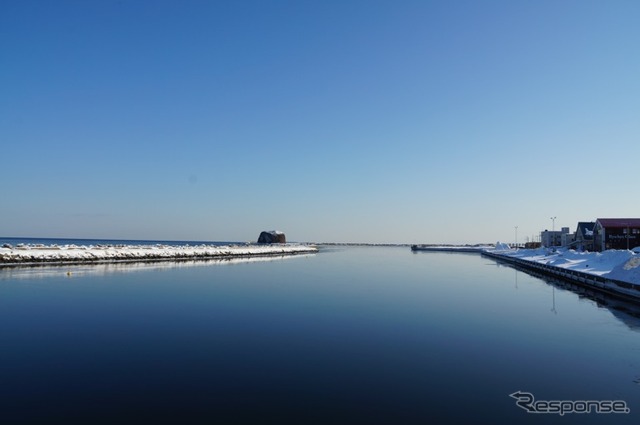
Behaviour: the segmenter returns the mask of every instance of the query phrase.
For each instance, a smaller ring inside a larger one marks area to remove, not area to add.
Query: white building
[[[566,228],[562,228],[561,233],[562,231],[561,240],[561,246],[564,247],[568,247],[572,245],[575,241],[576,237],[575,233],[570,232],[568,227],[564,227]]]
[[[545,230],[541,232],[541,240],[542,246],[548,247],[563,246],[567,246],[567,244],[573,241],[573,234],[570,234],[569,227],[564,227],[559,231],[551,231]]]

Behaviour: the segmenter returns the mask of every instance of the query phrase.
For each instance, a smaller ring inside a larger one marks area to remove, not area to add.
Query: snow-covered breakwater
[[[495,249],[482,251],[484,255],[531,270],[573,281],[580,284],[596,288],[603,291],[632,298],[640,302],[640,253],[626,250],[609,250],[601,253],[587,252],[578,252],[561,248],[551,249],[547,248],[514,250],[504,246],[496,246]]]
[[[230,245],[226,246],[210,245],[200,245],[194,246],[184,245],[43,245],[22,245],[0,247],[0,266],[36,264],[100,262],[203,259],[266,256],[281,255],[307,254],[317,252],[317,248],[313,246],[300,244],[247,245]]]
[[[411,250],[415,252],[417,251],[440,252],[447,252],[470,253],[478,253],[483,251],[491,247],[479,245],[471,246],[459,246],[445,245],[441,246],[437,245],[411,245]]]

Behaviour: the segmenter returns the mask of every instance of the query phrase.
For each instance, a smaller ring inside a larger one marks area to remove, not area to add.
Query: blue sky
[[[280,229],[290,240],[323,242],[458,243],[514,241],[516,225],[520,242],[551,228],[554,215],[556,228],[602,217],[639,217],[638,172],[640,153],[640,2],[634,1],[190,1],[1,1],[0,5],[0,152],[2,178],[0,236],[249,241],[256,239],[261,230]]]

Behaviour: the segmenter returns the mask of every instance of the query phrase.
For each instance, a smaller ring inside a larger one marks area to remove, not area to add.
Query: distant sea
[[[152,240],[131,240],[109,239],[83,239],[61,238],[36,238],[14,237],[0,237],[0,246],[7,244],[14,246],[18,244],[23,244],[64,245],[156,245],[160,244],[165,245],[181,246],[188,245],[218,245],[241,244],[246,242],[218,241],[184,241]]]

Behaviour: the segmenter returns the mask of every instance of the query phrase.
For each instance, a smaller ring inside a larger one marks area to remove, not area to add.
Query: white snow
[[[581,252],[557,247],[553,249],[549,248],[525,249],[511,249],[503,244],[498,243],[494,249],[489,251],[494,253],[524,260],[591,274],[635,284],[640,284],[640,253],[628,250],[609,250],[602,252]]]
[[[230,245],[226,246],[210,245],[200,245],[196,246],[182,245],[177,246],[167,245],[89,245],[85,246],[69,245],[49,245],[20,245],[13,248],[0,248],[0,265],[9,264],[71,262],[86,262],[105,261],[175,259],[220,258],[283,255],[317,252],[317,248],[309,245],[295,244],[275,244],[271,245]]]
[[[495,248],[496,251],[509,250],[511,249],[509,245],[504,243],[498,242],[497,241]]]

